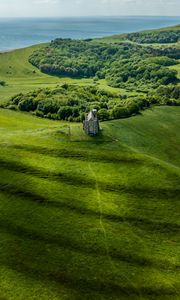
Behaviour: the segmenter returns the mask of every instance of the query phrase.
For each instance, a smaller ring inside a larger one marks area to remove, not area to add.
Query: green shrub
[[[6,82],[2,80],[0,80],[0,86],[5,86],[6,84]]]
[[[69,117],[72,116],[72,108],[68,106],[64,107],[61,107],[58,111],[58,116],[60,120],[68,120]]]
[[[130,116],[130,112],[129,111],[126,107],[122,107],[116,106],[112,109],[111,113],[111,117],[114,119],[117,119],[129,117]]]
[[[28,111],[34,111],[36,108],[36,106],[33,100],[34,99],[30,97],[28,98],[22,99],[18,104],[18,106],[19,110],[24,111],[30,112]]]
[[[36,116],[41,117],[43,118],[44,116],[43,112],[38,110],[36,110],[35,113]]]
[[[104,121],[109,119],[110,115],[109,111],[105,108],[103,108],[98,111],[98,116],[100,120]]]
[[[8,109],[16,111],[17,110],[17,106],[13,104],[9,105],[8,104],[7,109]]]

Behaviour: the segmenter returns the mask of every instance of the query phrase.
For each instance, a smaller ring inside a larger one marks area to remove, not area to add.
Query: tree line
[[[122,95],[119,93],[113,93],[100,89],[95,86],[81,86],[65,84],[62,85],[55,88],[48,88],[40,89],[24,94],[19,94],[12,97],[6,107],[10,109],[29,112],[39,117],[47,118],[57,120],[62,120],[80,122],[84,120],[87,113],[92,109],[97,109],[99,118],[102,121],[129,117],[138,114],[143,110],[155,105],[180,105],[180,85],[175,87],[171,86],[168,87],[162,86],[153,92],[151,91],[147,94],[135,96],[133,95]]]
[[[147,44],[160,43],[165,43],[163,44],[172,43],[178,43],[176,42],[180,41],[180,30],[176,29],[178,30],[173,29],[173,30],[154,31],[147,32],[149,31],[144,32],[140,32],[127,34],[127,38],[131,41],[142,44],[147,43]]]

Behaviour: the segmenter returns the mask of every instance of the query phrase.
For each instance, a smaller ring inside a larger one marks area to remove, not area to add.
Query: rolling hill
[[[93,138],[84,134],[81,124],[37,118],[31,114],[0,108],[0,272],[0,300],[133,300],[180,300],[180,234],[180,155],[180,106],[154,106],[138,115],[129,118],[101,123],[102,130],[100,135]],[[52,76],[42,73],[28,62],[29,55],[47,45],[38,45],[27,48],[0,54],[0,79],[5,81],[6,85],[0,88],[0,104],[7,102],[11,96],[21,92],[26,93],[40,88],[55,87],[64,82],[81,85],[97,85],[112,92],[117,91],[130,95],[137,95],[137,92],[129,92],[125,89],[109,87],[105,79],[94,82],[92,78],[75,79]],[[110,38],[107,42],[114,43],[116,39]],[[171,68],[179,70],[179,63]]]
[[[68,82],[72,82],[72,80],[68,78],[61,78],[54,76],[49,76],[40,72],[37,68],[33,67],[28,61],[29,56],[36,50],[40,50],[41,48],[46,46],[46,44],[42,44],[22,49],[19,49],[5,53],[0,53],[0,78],[6,82],[6,87],[0,87],[0,102],[4,102],[8,100],[12,96],[18,93],[32,91],[33,89],[50,86],[53,87],[58,86],[56,85],[65,81]],[[83,79],[82,83],[92,83],[92,80],[88,80]],[[73,82],[74,83],[82,84],[81,83],[81,80],[74,79]]]
[[[180,299],[179,283],[180,278],[179,269],[179,228],[180,165],[179,152],[180,148],[179,107],[157,107],[143,113],[143,115],[127,119],[102,123],[103,130],[101,135],[95,139],[85,136],[80,125],[39,119],[30,115],[6,110],[0,110],[0,200],[1,239],[0,256],[0,289],[1,299],[17,300],[24,299],[129,299]]]
[[[59,84],[66,82],[81,85],[93,84],[94,82],[92,78],[88,78],[76,79],[54,76],[50,76],[46,74],[41,72],[35,67],[31,65],[28,61],[29,58],[35,50],[40,50],[48,45],[46,44],[40,44],[42,45],[37,45],[23,49],[19,49],[5,53],[0,53],[0,80],[7,82],[5,87],[0,87],[0,102],[6,102],[12,96],[21,92],[28,92],[38,88],[51,87],[55,87]],[[99,87],[105,89],[112,91],[119,91],[123,94],[124,93],[128,93],[129,91],[122,88],[115,88],[108,86],[106,80],[103,79],[98,81]],[[113,43],[122,42],[121,35],[114,36],[95,40],[95,42],[97,41],[105,43]],[[168,44],[152,44],[151,47],[168,47]],[[180,69],[180,64],[175,65],[169,68],[175,69],[179,72]],[[179,24],[175,27],[171,27],[165,28],[168,30],[179,29]],[[176,47],[180,47],[180,43],[176,43]],[[129,93],[134,95],[134,90]],[[131,40],[127,42],[132,43]],[[159,29],[160,31],[164,29]],[[178,72],[179,79],[180,77]],[[158,32],[158,30],[155,31]]]

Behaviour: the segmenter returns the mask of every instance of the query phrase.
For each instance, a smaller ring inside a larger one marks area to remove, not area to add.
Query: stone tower
[[[86,117],[84,122],[83,123],[83,127],[85,132],[89,135],[94,135],[98,134],[99,130],[100,130],[98,118],[97,114],[97,110],[95,109],[93,109],[93,110],[89,112],[89,113]]]

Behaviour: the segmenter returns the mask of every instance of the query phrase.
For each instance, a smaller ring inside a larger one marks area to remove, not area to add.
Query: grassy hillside
[[[23,92],[28,92],[38,88],[51,87],[55,87],[59,84],[66,82],[68,83],[81,85],[93,84],[93,79],[74,79],[54,76],[50,76],[44,73],[40,72],[37,68],[32,66],[28,61],[29,56],[36,50],[46,46],[46,43],[41,45],[37,45],[30,47],[22,49],[15,50],[7,53],[0,54],[0,80],[5,80],[6,84],[5,88],[0,86],[0,102],[6,102],[12,96],[18,93]],[[115,92],[120,91],[122,94],[126,92],[124,89],[116,89],[108,86],[105,80],[99,80],[98,85],[104,89],[112,92],[115,91]],[[138,94],[133,92],[132,94]]]
[[[0,274],[0,300],[133,300],[180,300],[180,240],[179,236],[180,228],[179,204],[180,194],[180,107],[156,106],[145,111],[141,114],[131,118],[101,123],[102,131],[99,136],[92,138],[83,133],[82,124],[52,121],[45,118],[41,119],[27,113],[0,109]],[[6,86],[0,86],[0,103],[7,102],[14,94],[31,92],[27,97],[35,95],[33,90],[59,87],[64,82],[72,84],[84,85],[83,94],[87,85],[96,85],[111,92],[118,91],[124,98],[140,96],[140,92],[133,88],[115,88],[107,86],[107,79],[75,79],[52,76],[42,73],[28,62],[29,57],[33,52],[47,46],[44,44],[0,54],[0,82],[6,81]],[[120,43],[122,38],[117,36],[100,41],[109,43]],[[166,48],[172,45],[154,45],[152,47]],[[168,68],[180,70],[179,64]],[[123,35],[125,43],[127,37]]]
[[[60,83],[65,82],[77,84],[93,84],[93,79],[91,78],[76,79],[66,78],[62,78],[55,76],[50,76],[46,74],[41,72],[36,68],[31,65],[28,61],[29,57],[35,50],[39,50],[48,44],[43,44],[41,45],[37,45],[30,47],[9,52],[0,54],[0,80],[5,81],[7,86],[3,87],[0,84],[0,102],[5,102],[12,96],[18,93],[23,92],[27,92],[31,91],[40,87],[55,87]],[[106,80],[102,79],[103,80],[98,80],[97,84],[104,89],[111,90],[119,91],[123,94],[125,93],[132,94],[136,94],[135,89],[129,92],[129,88],[126,89],[121,87],[117,89],[108,86]],[[121,42],[122,39],[121,36],[115,36],[102,39],[95,40],[95,42],[101,41],[104,43],[116,43]],[[169,45],[152,44],[151,47],[158,47],[165,48],[171,46]],[[179,65],[171,66],[171,69],[177,69],[179,72]],[[180,43],[176,43],[176,47],[180,47]],[[179,29],[179,25],[175,29]],[[132,43],[130,40],[128,43]],[[170,27],[169,29],[174,30]],[[125,39],[125,36],[122,37]]]
[[[41,44],[43,45],[38,45],[5,53],[0,54],[0,79],[6,81],[6,87],[0,87],[0,102],[5,101],[11,96],[17,93],[31,91],[36,88],[50,86],[55,87],[58,83],[67,82],[72,82],[72,80],[68,78],[61,78],[53,76],[49,76],[40,72],[37,68],[33,67],[28,61],[29,56],[33,53],[34,50],[40,49],[47,44]],[[74,84],[75,83],[81,84],[81,82],[87,83],[92,82],[91,78],[90,80],[83,79],[85,80],[73,80]]]
[[[6,110],[0,110],[0,230],[0,265],[0,299],[13,300],[36,299],[78,300],[95,299],[138,300],[136,299],[178,300],[180,296],[179,283],[180,279],[179,266],[180,257],[179,236],[180,157],[180,126],[179,121],[180,107],[157,107],[151,110],[145,111],[143,115],[124,120],[102,123],[103,132],[99,137],[93,138],[88,137],[83,133],[81,125],[39,119],[30,115]]]

